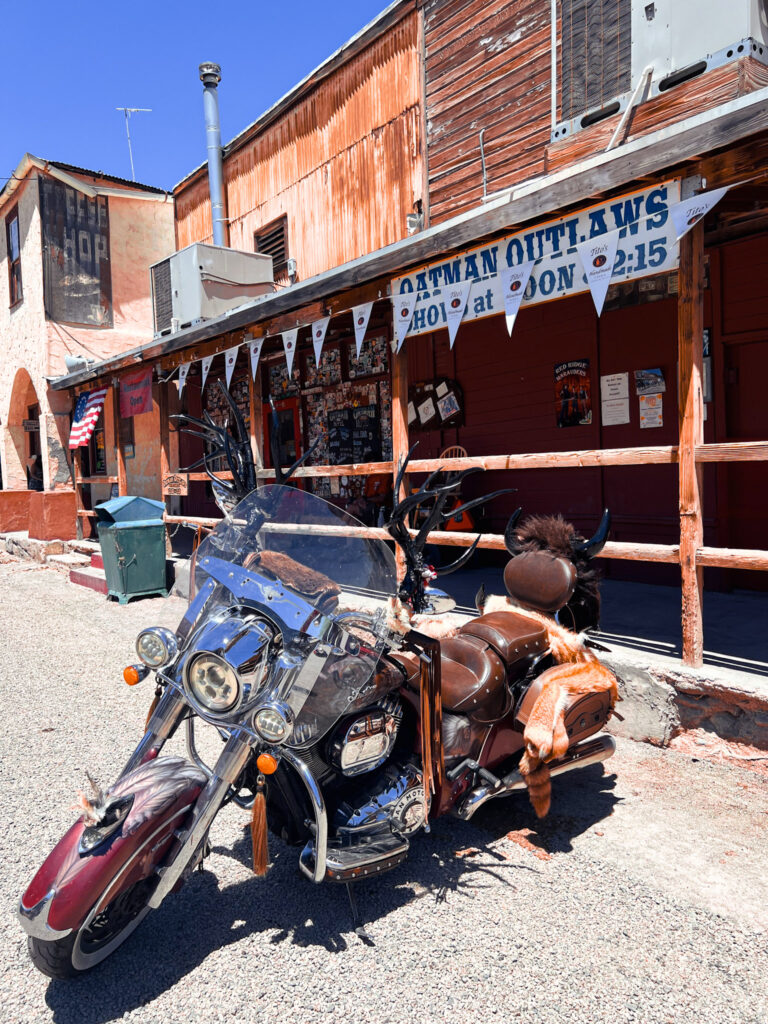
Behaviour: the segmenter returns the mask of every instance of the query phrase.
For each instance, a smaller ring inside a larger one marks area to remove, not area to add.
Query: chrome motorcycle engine
[[[422,774],[414,764],[391,764],[381,773],[367,790],[362,791],[352,803],[347,801],[339,806],[333,820],[334,829],[339,836],[351,838],[362,833],[375,832],[387,826],[399,836],[410,836],[425,824],[425,803]]]
[[[346,776],[354,776],[373,770],[381,765],[390,755],[396,742],[403,715],[402,705],[397,695],[388,695],[371,708],[342,723],[333,735],[328,749],[329,761],[336,770]]]

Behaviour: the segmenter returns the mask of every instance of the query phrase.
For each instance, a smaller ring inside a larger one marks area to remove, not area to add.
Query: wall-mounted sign
[[[163,476],[163,485],[162,490],[164,495],[171,495],[186,496],[188,493],[188,477],[184,474],[176,474],[170,473]]]
[[[576,247],[609,232],[619,231],[619,241],[612,268],[611,284],[669,271],[677,267],[679,254],[675,230],[668,208],[680,200],[680,180],[671,180],[501,238],[392,280],[392,296],[416,292],[418,297],[406,337],[415,336],[448,326],[447,294],[463,281],[472,282],[462,322],[504,313],[505,307],[501,270],[536,261],[525,289],[522,305],[539,303],[587,291],[589,286]]]
[[[554,370],[556,415],[558,427],[567,427],[591,424],[592,420],[589,359],[580,359],[556,364]]]
[[[120,383],[120,416],[125,418],[149,412],[152,408],[152,367],[122,377]]]
[[[24,432],[28,433],[39,432],[39,421],[36,419],[24,419],[23,422],[23,426]]]
[[[448,427],[462,426],[464,401],[461,387],[454,379],[438,378],[432,381],[412,384],[409,389],[408,424],[414,430],[437,430]]]

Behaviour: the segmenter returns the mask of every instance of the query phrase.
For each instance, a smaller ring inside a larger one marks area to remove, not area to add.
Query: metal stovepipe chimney
[[[209,188],[211,204],[213,239],[215,245],[224,246],[228,245],[228,236],[223,175],[222,155],[217,88],[221,78],[221,68],[217,63],[206,62],[199,65],[200,78],[204,85],[204,109],[206,128]]]

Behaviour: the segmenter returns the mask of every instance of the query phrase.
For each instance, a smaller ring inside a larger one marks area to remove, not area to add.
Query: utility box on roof
[[[166,577],[166,528],[163,519],[164,503],[141,497],[126,496],[113,499],[96,506],[98,532],[108,589],[108,596],[117,598],[122,605],[134,597],[156,594],[167,596]]]

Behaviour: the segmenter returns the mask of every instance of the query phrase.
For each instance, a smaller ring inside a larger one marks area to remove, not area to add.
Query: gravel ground
[[[489,805],[470,825],[446,820],[414,840],[408,862],[358,891],[374,946],[365,946],[352,931],[343,888],[311,885],[296,870],[296,852],[271,839],[272,868],[264,881],[251,876],[246,813],[229,807],[214,826],[212,856],[179,895],[170,896],[121,950],[94,972],[71,982],[50,982],[31,967],[14,906],[36,866],[74,818],[70,806],[87,770],[106,783],[117,773],[142,730],[151,684],[129,689],[120,680],[138,629],[152,623],[177,624],[183,605],[155,598],[118,607],[51,570],[27,563],[0,564],[0,607],[5,621],[0,646],[0,683],[6,720],[0,746],[1,932],[6,947],[0,993],[3,1021],[95,1024],[122,1019],[134,1022],[218,1021],[335,1022],[347,1018],[358,1024],[517,1021],[533,1024],[657,1023],[768,1024],[766,829],[768,809],[765,778],[740,767],[621,741],[614,760],[558,780],[552,814],[544,824],[536,821],[523,795]]]

